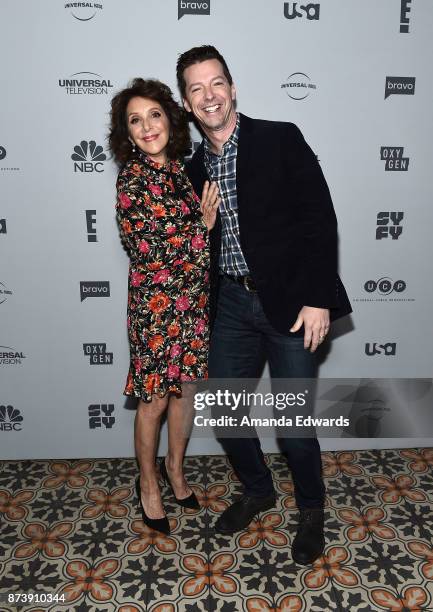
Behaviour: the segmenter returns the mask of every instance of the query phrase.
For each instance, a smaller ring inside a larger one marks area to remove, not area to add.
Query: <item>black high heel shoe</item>
[[[170,535],[170,527],[168,519],[166,516],[162,518],[156,519],[152,519],[147,516],[144,510],[141,500],[141,496],[140,477],[138,477],[136,481],[136,492],[138,499],[138,504],[142,515],[142,519],[143,523],[149,527],[150,529],[158,531],[166,535]]]
[[[171,483],[168,475],[164,456],[159,463],[159,468],[160,474],[165,483],[170,487],[177,503],[181,506],[185,508],[192,509],[200,509],[201,507],[194,492],[191,493],[187,498],[181,499],[176,498],[173,487]]]

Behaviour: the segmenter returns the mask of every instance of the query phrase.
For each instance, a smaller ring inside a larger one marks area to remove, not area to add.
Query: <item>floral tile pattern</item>
[[[296,531],[297,511],[292,478],[282,455],[268,454],[265,459],[273,474],[277,497],[276,507],[257,516],[243,532],[228,537],[214,532],[215,520],[241,491],[240,484],[225,456],[188,457],[185,461],[186,475],[200,502],[201,510],[189,510],[177,506],[168,488],[163,488],[164,504],[171,523],[170,537],[148,529],[141,521],[134,489],[137,466],[134,459],[96,460],[0,461],[0,612],[13,612],[19,608],[4,600],[7,592],[58,594],[63,600],[51,604],[29,603],[18,609],[23,612],[286,612],[350,612],[433,611],[433,448],[408,449],[323,452],[322,457],[326,489],[324,554],[310,566],[299,566],[292,560],[290,548]]]

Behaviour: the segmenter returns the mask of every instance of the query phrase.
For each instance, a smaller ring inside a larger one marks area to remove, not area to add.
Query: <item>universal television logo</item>
[[[76,72],[66,79],[59,79],[58,81],[59,87],[63,88],[66,93],[70,95],[105,95],[109,93],[109,89],[114,87],[109,79],[105,79],[100,75],[94,72]]]
[[[106,155],[103,151],[103,147],[96,144],[95,140],[87,141],[82,140],[80,144],[74,147],[74,152],[71,156],[71,158],[74,162],[74,172],[90,173],[95,172],[102,173],[104,170],[103,162],[106,161]]]
[[[14,348],[9,347],[0,345],[0,365],[22,365],[22,360],[26,358],[22,351],[18,351]]]
[[[22,431],[22,426],[23,418],[21,415],[19,410],[14,408],[10,405],[5,406],[1,404],[0,409],[0,431]]]
[[[82,22],[90,21],[95,17],[97,13],[103,9],[102,2],[94,3],[96,2],[67,2],[64,6],[65,9],[70,11],[70,14],[76,19]]]
[[[310,3],[305,5],[299,4],[299,12],[297,8],[298,4],[297,2],[285,2],[283,12],[285,18],[292,20],[296,18],[300,18],[304,16],[309,20],[319,20],[320,16],[320,3]]]

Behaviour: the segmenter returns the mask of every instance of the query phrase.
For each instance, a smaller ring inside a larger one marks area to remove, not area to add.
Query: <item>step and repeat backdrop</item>
[[[353,318],[339,322],[322,357],[321,376],[333,378],[432,378],[431,283],[433,210],[432,168],[433,150],[432,99],[433,4],[419,0],[320,0],[311,3],[255,0],[116,0],[69,2],[60,0],[2,1],[0,9],[1,57],[0,174],[0,459],[17,458],[131,456],[134,413],[122,394],[130,357],[126,330],[127,258],[120,244],[114,213],[116,169],[107,146],[110,99],[134,77],[156,77],[170,85],[176,95],[175,66],[179,53],[199,44],[214,44],[226,58],[238,90],[238,109],[251,117],[296,122],[319,159],[328,182],[339,221],[341,274],[354,308]],[[372,439],[323,439],[322,449],[427,445],[429,439]],[[192,439],[188,453],[221,453],[220,445],[214,439]],[[201,142],[198,132],[192,129],[192,150]],[[265,439],[264,449],[275,450],[274,440]],[[164,430],[161,437],[161,453],[166,446]]]

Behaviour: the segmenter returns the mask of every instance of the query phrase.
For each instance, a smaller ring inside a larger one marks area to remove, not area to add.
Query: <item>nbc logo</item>
[[[97,145],[95,141],[86,141],[82,140],[79,145],[74,146],[74,152],[71,156],[71,158],[74,162],[74,172],[82,172],[87,173],[96,172],[100,173],[104,171],[103,161],[106,161],[107,157],[103,150],[103,146]]]
[[[2,405],[0,407],[0,431],[20,431],[22,428],[21,424],[23,420],[19,410],[15,409],[10,405],[6,406]]]

